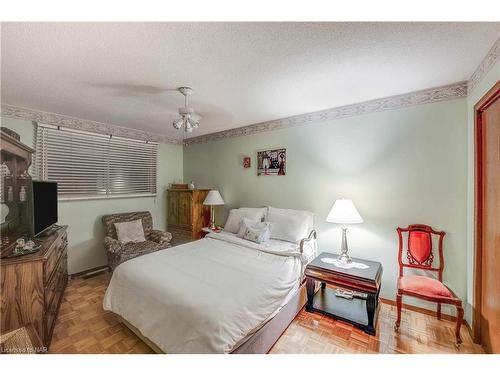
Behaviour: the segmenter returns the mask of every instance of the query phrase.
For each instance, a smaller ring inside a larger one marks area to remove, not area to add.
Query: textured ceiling
[[[1,33],[1,85],[2,103],[31,108],[158,133],[180,138],[182,134],[170,126],[184,100],[177,92],[164,90],[186,85],[194,88],[191,104],[202,117],[200,128],[191,134],[195,136],[269,120],[447,84],[468,79],[500,34],[500,23],[3,23]]]

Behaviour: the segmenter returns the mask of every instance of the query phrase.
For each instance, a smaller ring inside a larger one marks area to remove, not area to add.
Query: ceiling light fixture
[[[186,132],[190,133],[195,129],[199,127],[199,122],[193,118],[194,112],[193,108],[188,107],[188,96],[193,92],[192,88],[188,87],[180,87],[177,89],[185,98],[185,103],[184,107],[179,108],[178,112],[181,118],[174,120],[172,124],[174,128],[178,130],[182,129]]]

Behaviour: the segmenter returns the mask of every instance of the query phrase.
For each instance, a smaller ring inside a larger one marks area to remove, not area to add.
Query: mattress
[[[166,353],[229,353],[244,342],[278,312],[293,296],[300,284],[303,262],[297,244],[274,240],[264,245],[255,244],[227,233],[212,233],[203,239],[129,260],[116,268],[104,298],[103,308],[119,315],[139,330],[141,334],[150,340]]]

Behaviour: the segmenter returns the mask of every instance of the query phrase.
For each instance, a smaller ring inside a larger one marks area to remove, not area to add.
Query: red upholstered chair
[[[462,323],[464,313],[461,300],[446,286],[442,282],[442,275],[444,267],[443,248],[443,239],[446,232],[433,230],[430,226],[419,224],[414,224],[404,228],[397,228],[399,240],[399,248],[398,259],[400,271],[397,286],[397,320],[395,324],[395,330],[399,330],[401,318],[402,296],[408,296],[415,297],[428,301],[437,303],[437,318],[441,320],[441,304],[450,304],[455,305],[457,310],[456,329],[456,347],[458,348],[462,341],[460,335],[460,330]],[[437,279],[431,277],[414,275],[403,276],[403,268],[411,268],[437,272]],[[433,249],[433,236],[439,236],[438,241],[438,262],[437,266],[433,266],[435,259]],[[408,261],[403,261],[403,253],[404,241],[403,236],[406,232],[407,242],[406,257]]]

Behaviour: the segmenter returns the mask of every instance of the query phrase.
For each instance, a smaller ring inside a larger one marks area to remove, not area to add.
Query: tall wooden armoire
[[[202,205],[210,189],[168,189],[167,218],[168,216],[168,230],[172,235],[174,241],[187,242],[187,241],[196,240],[201,238],[202,228],[208,226],[210,222],[210,207]]]

